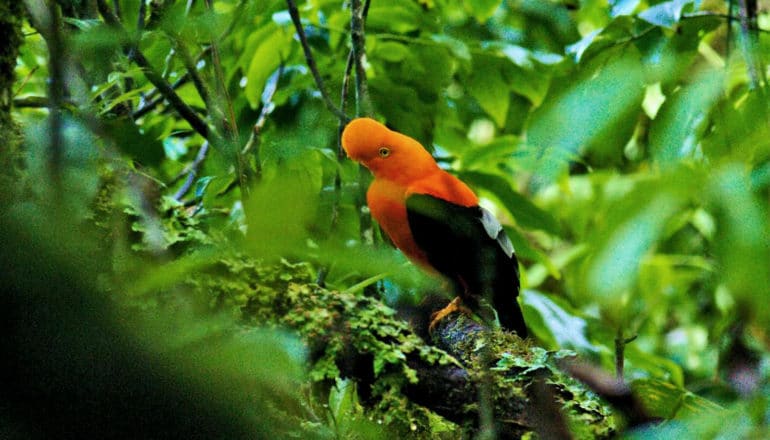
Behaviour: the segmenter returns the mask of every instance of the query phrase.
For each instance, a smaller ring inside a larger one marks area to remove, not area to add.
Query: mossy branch
[[[489,387],[488,394],[497,438],[517,438],[529,432],[547,432],[564,412],[564,428],[589,438],[607,438],[615,432],[614,422],[607,408],[575,381],[560,371],[556,364],[560,359],[571,356],[570,352],[548,352],[512,334],[490,330],[463,315],[451,314],[436,327],[430,343],[419,336],[398,313],[376,299],[353,293],[327,290],[312,283],[313,274],[308,265],[283,263],[281,267],[264,267],[248,260],[222,260],[225,277],[242,280],[243,284],[225,283],[224,279],[205,277],[196,282],[203,291],[216,291],[224,298],[236,301],[246,322],[292,329],[302,337],[308,347],[312,364],[311,378],[318,382],[331,381],[340,376],[356,380],[363,401],[377,407],[384,397],[381,391],[397,389],[413,405],[419,405],[469,430],[478,431],[480,413],[479,390],[483,379]],[[389,408],[388,412],[404,412],[403,408]],[[427,317],[419,315],[413,322],[420,321]],[[244,290],[232,289],[239,284]]]

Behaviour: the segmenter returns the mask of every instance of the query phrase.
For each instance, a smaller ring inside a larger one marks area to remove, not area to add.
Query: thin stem
[[[161,103],[165,100],[165,96],[161,95],[155,97],[150,101],[145,104],[136,110],[132,115],[133,119],[137,119],[140,118],[151,111]],[[187,72],[171,85],[172,90],[175,90],[190,81],[191,77],[188,72]],[[153,95],[152,91],[151,93],[147,95],[148,97]]]
[[[194,85],[199,95],[205,104],[210,113],[213,109],[213,106],[210,93],[208,86],[198,72],[196,62],[192,57],[184,41],[176,35],[170,35],[175,49],[176,53],[180,55],[182,62]]]
[[[616,376],[618,380],[623,381],[624,377],[625,349],[626,345],[634,341],[638,335],[627,338],[623,337],[623,330],[621,326],[619,326],[617,332],[615,340],[615,358]]]
[[[351,41],[354,60],[355,71],[356,99],[356,116],[369,116],[373,114],[371,102],[368,93],[368,89],[364,64],[365,56],[365,24],[364,11],[368,11],[368,7],[369,1],[362,5],[361,0],[351,0]]]
[[[348,121],[349,119],[347,115],[334,105],[327,91],[308,43],[296,4],[293,0],[286,0],[289,12],[305,55],[306,61],[327,108],[337,117],[341,120]]]
[[[339,224],[340,210],[340,206],[342,198],[342,184],[340,172],[340,168],[338,166],[335,171],[334,184],[334,194],[331,211],[332,211],[330,229],[331,234],[335,233]],[[340,94],[340,107],[344,113],[346,109],[350,79],[353,63],[353,53],[351,49],[348,56]],[[345,153],[341,143],[341,136],[346,124],[341,120],[338,127],[337,159],[340,164],[345,158]],[[325,281],[330,269],[330,265],[326,265],[320,268],[317,276],[316,283],[321,286],[325,286]]]
[[[189,169],[185,182],[173,196],[175,200],[180,201],[190,189],[194,183],[197,172],[200,166],[206,157],[209,147],[209,142],[204,142]]]

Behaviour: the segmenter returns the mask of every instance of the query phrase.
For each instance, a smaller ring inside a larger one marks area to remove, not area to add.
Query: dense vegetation
[[[528,386],[544,373],[568,419],[515,421],[543,437],[566,432],[543,427],[554,423],[584,439],[622,432],[633,437],[758,438],[770,435],[770,306],[770,106],[767,94],[770,15],[762,2],[674,0],[547,1],[467,0],[188,0],[4,0],[0,2],[0,33],[9,37],[0,52],[0,204],[0,262],[8,291],[0,304],[10,329],[1,342],[9,381],[4,380],[0,436],[14,438],[58,436],[255,437],[385,438],[397,432],[423,438],[489,437],[507,421],[492,421],[511,396],[525,396],[523,406],[505,414],[527,414]],[[409,328],[428,293],[442,290],[395,252],[369,217],[363,198],[369,175],[342,155],[337,138],[347,119],[361,114],[374,117],[428,145],[440,164],[471,185],[504,223],[522,263],[522,305],[533,340],[524,343],[507,334],[489,334],[454,358],[429,342],[424,328]],[[481,385],[478,404],[455,410],[425,397],[426,372],[455,369]],[[613,401],[604,383],[622,377],[635,396]],[[583,387],[556,367],[574,352],[583,361],[569,370],[589,383]],[[493,359],[474,354],[489,346]]]

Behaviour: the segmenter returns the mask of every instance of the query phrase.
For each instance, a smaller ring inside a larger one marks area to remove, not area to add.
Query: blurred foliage
[[[434,286],[366,224],[357,165],[338,159],[337,120],[321,100],[283,0],[25,1],[27,18],[12,9],[8,23],[24,22],[13,84],[4,84],[0,99],[14,102],[13,119],[23,128],[24,146],[0,150],[11,183],[3,183],[3,256],[24,307],[78,305],[78,291],[108,318],[94,317],[85,303],[60,315],[39,315],[51,325],[39,333],[48,337],[61,329],[91,336],[97,331],[133,338],[119,359],[147,356],[154,377],[200,390],[228,413],[245,411],[245,430],[256,433],[279,420],[324,437],[385,436],[379,422],[429,437],[457,438],[458,428],[406,399],[395,384],[415,379],[399,360],[416,343],[356,307],[373,307],[372,289],[393,307],[414,302]],[[624,376],[651,413],[666,421],[634,432],[633,437],[767,437],[770,324],[770,114],[768,95],[768,4],[747,12],[735,2],[680,0],[541,1],[537,0],[399,0],[372,2],[367,16],[365,69],[375,116],[424,143],[446,167],[470,184],[506,226],[522,262],[523,307],[530,330],[544,350],[571,349],[614,373],[617,340],[636,337],[624,346]],[[308,0],[298,4],[311,50],[333,101],[338,104],[350,46],[350,4],[339,0]],[[375,375],[391,377],[374,388],[379,404],[358,398],[370,392],[343,378],[330,359],[313,360],[299,339],[280,330],[288,318],[298,328],[317,328],[320,321],[357,326],[355,348],[373,354]],[[276,302],[281,293],[340,305],[323,316],[271,315],[258,305]],[[61,144],[55,146],[46,98],[53,62],[63,62]],[[153,71],[210,130],[206,140],[150,80]],[[327,287],[346,292],[333,298],[319,295],[311,283],[320,272]],[[68,368],[82,368],[89,352],[73,340],[73,351]],[[63,14],[61,34],[49,33],[54,3]],[[380,348],[369,336],[393,331],[394,346]],[[17,420],[19,433],[34,425],[34,419],[2,413],[0,419]],[[108,25],[96,5],[108,8],[120,21],[121,31]],[[50,38],[61,38],[62,56],[49,58]],[[19,135],[3,121],[2,135],[9,146]],[[323,393],[297,391],[314,381],[326,384]],[[80,315],[98,319],[90,332],[77,322]],[[73,294],[59,299],[53,286],[62,284]],[[46,365],[52,365],[68,356],[56,351]],[[274,411],[251,404],[260,395]],[[344,108],[356,108],[352,89]],[[63,153],[57,163],[50,160],[57,146]],[[143,376],[127,369],[126,382]],[[45,359],[40,350],[26,361]],[[104,353],[110,338],[93,352]]]

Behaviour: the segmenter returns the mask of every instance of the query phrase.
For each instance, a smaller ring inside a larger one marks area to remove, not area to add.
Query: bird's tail
[[[515,332],[522,339],[528,337],[528,332],[525,323],[521,308],[514,297],[512,306],[504,307],[498,307],[497,310],[498,319],[501,327],[506,330]]]

